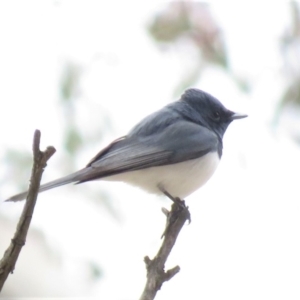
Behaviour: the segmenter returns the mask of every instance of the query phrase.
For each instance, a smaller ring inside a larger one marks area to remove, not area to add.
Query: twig
[[[14,235],[9,246],[5,252],[3,257],[0,262],[0,293],[2,289],[7,278],[9,273],[13,273],[17,260],[22,248],[25,244],[27,234],[33,214],[36,202],[41,179],[45,167],[48,160],[56,151],[54,147],[50,146],[43,152],[39,150],[40,142],[40,138],[41,134],[39,130],[36,130],[34,134],[33,147],[33,165],[29,189],[26,201]]]
[[[151,260],[147,255],[144,259],[146,265],[147,273],[147,281],[143,293],[139,300],[153,300],[165,281],[168,281],[180,271],[180,267],[176,266],[173,268],[165,272],[164,270],[166,261],[170,253],[183,226],[188,219],[190,222],[190,214],[188,209],[182,200],[182,203],[175,202],[172,204],[172,208],[170,212],[163,208],[164,215],[165,213],[167,217],[167,221],[166,228],[163,235],[164,239],[162,244],[156,256]]]

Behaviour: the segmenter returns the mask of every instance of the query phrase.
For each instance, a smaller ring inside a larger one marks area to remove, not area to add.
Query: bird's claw
[[[166,215],[167,220],[166,221],[166,226],[164,231],[161,237],[162,238],[165,236],[170,229],[172,225],[176,222],[180,215],[183,213],[187,214],[187,221],[188,219],[190,225],[191,221],[191,216],[189,211],[188,206],[185,205],[185,201],[180,199],[181,198],[176,197],[174,202],[172,205],[172,207],[171,211],[169,211],[165,208],[162,208],[162,212]]]

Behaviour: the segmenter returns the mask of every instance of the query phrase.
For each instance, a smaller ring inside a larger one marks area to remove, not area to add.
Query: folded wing
[[[123,137],[113,142],[97,154],[89,163],[85,168],[69,175],[42,185],[40,186],[39,193],[59,186],[71,183],[80,183],[126,172],[158,166],[173,164],[200,157],[210,152],[218,150],[218,138],[213,132],[197,124],[185,121],[178,121],[169,125],[159,132],[142,137],[133,135],[128,137]],[[9,198],[5,201],[20,201],[27,197],[27,191]]]
[[[95,158],[91,160],[87,166],[88,172],[80,179],[78,183],[101,178],[125,172],[163,165],[172,164],[200,157],[212,151],[217,151],[218,140],[216,135],[204,127],[187,121],[180,121],[169,126],[160,132],[144,137],[125,137],[116,141],[111,144],[104,150],[97,154]]]

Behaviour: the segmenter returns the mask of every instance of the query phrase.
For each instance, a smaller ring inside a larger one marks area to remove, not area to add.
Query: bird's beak
[[[248,117],[248,115],[239,113],[233,113],[231,116],[231,120],[235,120],[244,118]]]

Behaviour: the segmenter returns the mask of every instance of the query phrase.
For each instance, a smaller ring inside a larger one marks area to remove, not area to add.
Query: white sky
[[[208,91],[219,98],[227,107],[249,113],[249,118],[231,125],[224,139],[224,156],[218,171],[207,185],[187,199],[192,213],[192,224],[184,228],[167,266],[181,265],[181,272],[163,287],[156,299],[299,299],[300,265],[300,210],[297,172],[300,166],[299,149],[285,136],[272,135],[269,126],[276,104],[285,85],[278,48],[278,39],[288,24],[288,5],[283,2],[256,2],[249,4],[227,1],[222,3],[216,2],[212,5],[213,13],[224,30],[232,71],[252,80],[253,92],[249,95],[242,94],[232,80],[221,70],[210,68],[196,86]],[[91,109],[81,102],[83,131],[97,126],[95,107],[100,107],[110,114],[115,130],[114,135],[107,137],[107,142],[126,133],[142,117],[172,101],[174,88],[181,78],[184,67],[175,49],[160,51],[147,34],[144,26],[163,5],[152,2],[52,1],[2,1],[0,5],[0,115],[0,157],[6,148],[27,149],[31,147],[33,131],[38,127],[42,133],[42,145],[55,145],[58,151],[48,164],[45,178],[63,175],[59,170],[59,149],[61,143],[58,98],[58,83],[64,63],[69,61],[90,67],[84,76],[80,87],[82,94],[94,105]],[[63,256],[63,273],[67,281],[59,292],[53,288],[44,292],[27,291],[25,278],[17,270],[8,283],[17,287],[16,296],[92,296],[104,299],[137,299],[142,290],[145,280],[144,256],[156,254],[165,220],[160,211],[161,206],[170,206],[168,202],[122,184],[100,182],[88,185],[60,189],[40,196],[32,225],[43,230],[48,243]],[[76,194],[77,189],[95,189],[95,185],[112,194],[112,204],[120,213],[121,221],[117,222],[107,211]],[[81,278],[80,262],[85,260],[97,262],[104,270],[105,277],[93,284]],[[16,215],[23,205],[1,204],[0,209],[3,214]],[[1,188],[1,196],[8,192],[4,181]],[[99,144],[89,154],[94,155],[104,144]],[[86,156],[80,164],[84,166],[90,157]],[[40,265],[37,257],[31,264]],[[34,283],[40,279],[31,274]],[[94,64],[95,54],[98,59]]]

